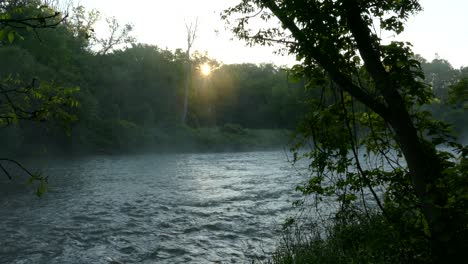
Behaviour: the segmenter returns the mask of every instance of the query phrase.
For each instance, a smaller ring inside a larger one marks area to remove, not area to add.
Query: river
[[[102,156],[35,161],[28,164],[49,176],[49,191],[41,198],[34,197],[32,190],[24,186],[24,179],[11,182],[1,178],[0,197],[0,263],[240,263],[249,263],[253,259],[269,255],[275,248],[282,222],[292,211],[291,202],[301,196],[293,189],[305,177],[288,160],[285,151],[263,152],[113,156]]]

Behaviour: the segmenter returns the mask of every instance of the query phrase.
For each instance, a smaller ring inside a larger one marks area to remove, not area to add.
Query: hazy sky
[[[162,48],[168,48],[172,50],[186,47],[185,32],[185,23],[194,21],[197,16],[199,20],[198,37],[193,48],[202,51],[207,51],[210,56],[227,63],[251,62],[255,63],[266,62],[273,62],[277,64],[292,64],[295,60],[291,57],[283,57],[272,54],[273,49],[262,47],[247,47],[242,41],[232,40],[233,35],[225,29],[225,23],[219,19],[219,11],[240,1],[237,0],[131,0],[80,0],[81,4],[89,8],[95,8],[101,11],[104,16],[115,16],[122,22],[132,22],[135,27],[134,34],[140,42],[154,44]],[[414,46],[414,51],[429,60],[433,59],[435,54],[450,61],[454,67],[468,66],[468,0],[421,0],[424,11],[409,20],[405,32],[397,38],[412,42]],[[101,32],[102,28],[97,28],[97,33]]]

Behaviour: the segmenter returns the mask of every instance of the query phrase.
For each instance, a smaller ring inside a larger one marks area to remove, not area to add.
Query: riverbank
[[[69,136],[63,138],[59,141],[42,140],[39,136],[36,141],[28,142],[10,140],[1,151],[2,156],[17,157],[60,156],[106,155],[165,153],[196,153],[219,152],[257,151],[283,149],[287,147],[293,134],[291,130],[279,129],[253,129],[243,128],[238,125],[229,124],[221,127],[193,128],[188,126],[160,127],[145,128],[124,123],[106,127],[95,127],[94,133],[83,133],[79,130],[72,130]]]
[[[434,263],[430,239],[414,231],[408,222],[404,223],[391,223],[381,212],[374,211],[366,213],[361,212],[340,220],[336,219],[330,219],[325,223],[313,222],[308,224],[292,225],[284,229],[279,244],[267,263],[272,264],[299,264],[320,263],[324,264],[371,263]]]

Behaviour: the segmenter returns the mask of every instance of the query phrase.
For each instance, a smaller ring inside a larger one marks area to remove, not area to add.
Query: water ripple
[[[158,155],[92,157],[70,160],[32,162],[30,166],[42,167],[43,173],[50,176],[50,192],[42,199],[37,199],[20,184],[0,183],[1,198],[0,203],[0,235],[2,242],[0,249],[0,263],[156,263],[244,263],[253,258],[258,258],[273,249],[278,228],[274,223],[280,223],[291,208],[290,202],[295,197],[294,186],[301,181],[301,176],[289,165],[283,151],[272,152]]]

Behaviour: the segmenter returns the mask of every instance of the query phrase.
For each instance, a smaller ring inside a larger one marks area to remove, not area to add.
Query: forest
[[[96,11],[87,11],[79,6],[70,18],[53,29],[45,29],[34,32],[20,29],[15,32],[23,38],[10,42],[5,37],[0,48],[1,72],[5,82],[19,81],[27,84],[36,79],[36,86],[45,83],[58,87],[77,88],[71,95],[77,104],[66,109],[73,118],[67,125],[68,133],[60,126],[22,121],[2,130],[3,151],[34,150],[42,149],[47,145],[49,150],[96,153],[100,152],[121,152],[148,149],[156,151],[166,148],[176,149],[198,144],[201,151],[214,147],[220,149],[230,141],[222,139],[216,128],[224,128],[234,136],[247,132],[242,129],[252,129],[252,135],[261,130],[292,130],[305,108],[306,93],[301,84],[288,81],[287,71],[278,66],[267,64],[258,65],[252,64],[224,65],[200,52],[194,53],[191,59],[195,66],[190,73],[190,86],[188,118],[185,124],[181,122],[184,89],[186,56],[182,49],[172,51],[126,39],[123,47],[105,47],[106,50],[94,50],[99,43],[91,30],[96,20]],[[285,143],[286,131],[279,131],[268,138],[265,146]],[[202,76],[198,66],[207,63],[217,68],[208,76]],[[264,139],[258,137],[248,142],[251,146]],[[122,38],[132,33],[128,30]],[[109,23],[109,31],[114,26]],[[122,28],[116,28],[118,34]]]
[[[294,78],[287,68],[270,64],[248,64],[226,65],[202,52],[195,52],[190,59],[193,65],[190,74],[188,117],[186,123],[181,122],[187,59],[183,48],[173,51],[137,42],[131,37],[132,31],[131,25],[120,25],[115,19],[107,19],[110,37],[101,40],[93,34],[93,28],[100,17],[99,12],[79,6],[75,8],[71,16],[56,27],[34,31],[19,28],[15,30],[16,39],[9,41],[6,33],[2,35],[0,70],[4,87],[26,85],[34,81],[36,86],[48,85],[55,89],[67,88],[74,90],[68,95],[76,104],[66,106],[64,110],[69,114],[67,124],[59,124],[57,120],[49,122],[32,122],[20,119],[10,125],[6,118],[0,119],[5,127],[0,132],[3,152],[19,154],[34,153],[121,153],[138,151],[193,150],[252,149],[256,147],[285,147],[298,122],[306,115],[310,100],[320,96],[316,89],[306,88],[304,79]],[[468,77],[468,68],[455,69],[445,59],[437,58],[429,62],[417,56],[422,65],[427,82],[431,84],[438,100],[428,107],[436,116],[453,124],[456,132],[462,138],[468,118],[464,115],[466,96],[453,95],[460,86],[462,93]],[[200,66],[206,63],[215,69],[208,77],[200,74]],[[34,15],[33,3],[28,11],[23,11],[22,16]],[[8,114],[8,108],[3,106],[3,112]]]

